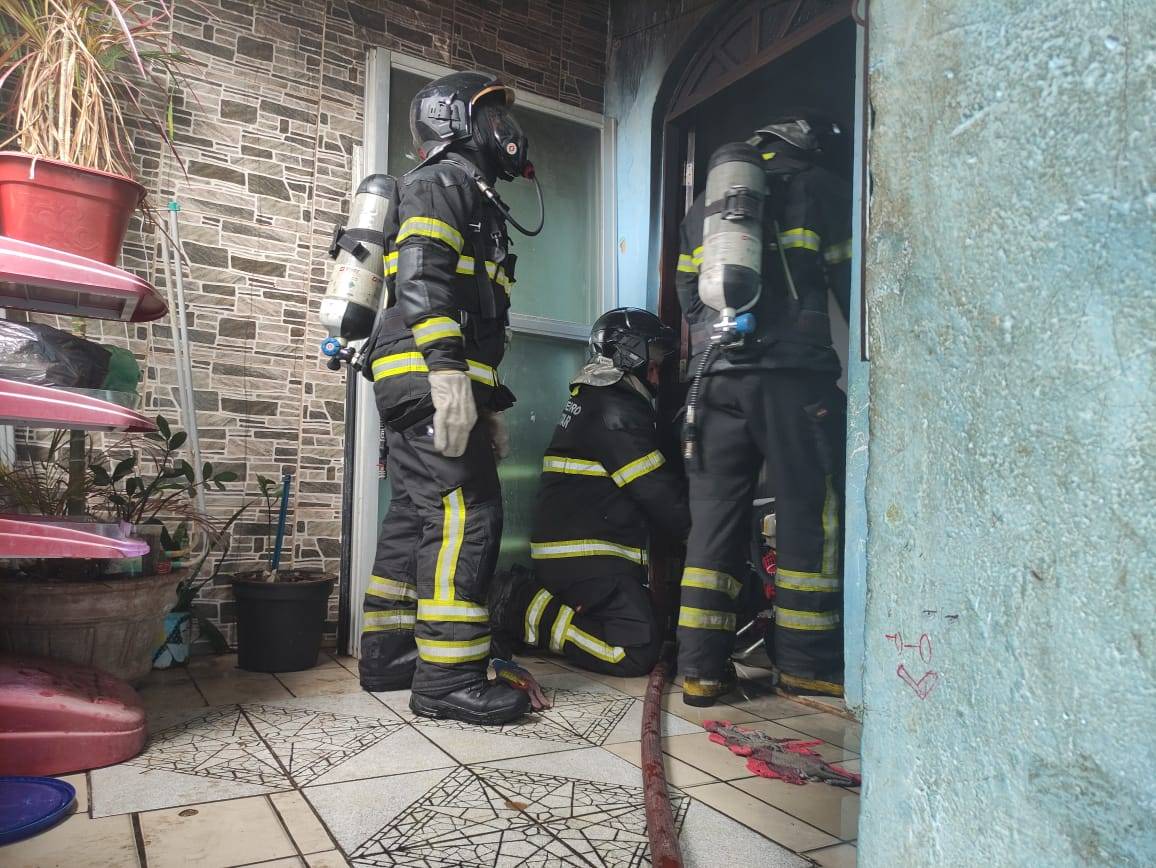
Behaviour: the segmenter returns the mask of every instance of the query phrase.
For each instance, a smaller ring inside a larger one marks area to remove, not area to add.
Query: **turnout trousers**
[[[576,665],[593,672],[622,677],[634,677],[649,673],[659,658],[661,647],[661,633],[656,622],[648,592],[641,582],[642,574],[637,577],[619,577],[558,584],[537,577],[525,608],[523,619],[522,638],[530,648],[562,655]]]
[[[761,465],[765,463],[777,518],[777,559],[773,661],[782,672],[799,678],[842,684],[842,644],[841,495],[843,483],[846,399],[831,375],[791,369],[727,370],[704,378],[700,401],[699,458],[687,463],[692,525],[681,584],[678,636],[680,674],[691,678],[720,679],[733,648],[738,600],[746,576],[752,529],[752,503]]]
[[[365,597],[361,671],[363,686],[369,689],[398,689],[409,686],[405,677],[411,671],[413,692],[438,697],[485,680],[490,648],[490,625],[484,600],[495,568],[502,529],[502,508],[496,464],[486,426],[477,424],[471,433],[466,451],[460,458],[447,458],[434,450],[431,425],[422,422],[400,433],[387,429],[388,467],[392,490],[391,503],[381,529],[374,569]],[[375,688],[374,683],[396,682]]]

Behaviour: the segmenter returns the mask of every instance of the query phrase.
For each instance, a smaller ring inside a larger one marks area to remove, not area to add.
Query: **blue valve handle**
[[[748,335],[754,333],[756,326],[756,322],[754,316],[749,313],[743,313],[736,318],[735,325],[736,331],[740,334]]]
[[[321,353],[327,357],[333,358],[339,354],[343,348],[341,343],[336,337],[329,337],[324,340],[321,345]]]

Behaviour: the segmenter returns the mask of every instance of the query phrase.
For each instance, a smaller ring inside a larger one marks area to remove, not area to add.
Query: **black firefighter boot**
[[[496,574],[491,584],[487,602],[491,631],[491,654],[493,658],[512,660],[515,654],[523,648],[523,620],[526,608],[535,589],[531,572],[519,565],[513,565],[510,570]]]
[[[433,697],[412,692],[409,706],[414,713],[425,717],[457,720],[465,723],[487,726],[499,726],[515,721],[530,711],[530,700],[528,694],[504,682],[482,681],[440,697]]]

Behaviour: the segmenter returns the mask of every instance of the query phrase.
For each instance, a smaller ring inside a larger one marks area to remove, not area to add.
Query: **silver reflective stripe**
[[[611,475],[617,486],[622,487],[648,473],[661,467],[665,464],[665,459],[661,452],[655,450],[631,462],[615,471]]]
[[[418,601],[417,614],[418,620],[429,621],[480,623],[488,623],[489,617],[487,609],[467,601],[455,601],[423,599]]]
[[[604,467],[596,461],[560,456],[546,455],[543,459],[543,472],[553,472],[565,474],[604,477],[610,476]]]
[[[554,653],[561,653],[571,621],[575,613],[573,608],[562,604],[551,631],[550,648]]]
[[[839,612],[816,612],[786,609],[779,607],[775,607],[775,627],[780,628],[811,631],[824,631],[838,628],[840,621]]]
[[[571,624],[567,629],[565,639],[571,642],[585,652],[601,660],[612,663],[620,662],[626,655],[625,649],[618,646],[611,646]]]
[[[376,632],[412,630],[415,626],[415,614],[413,609],[407,610],[368,610],[363,613],[364,632]]]
[[[836,592],[840,590],[842,583],[838,577],[824,576],[818,573],[803,572],[784,569],[778,569],[775,580],[776,586],[785,589],[809,592]]]
[[[536,646],[538,642],[538,631],[540,622],[545,609],[553,596],[550,592],[543,588],[536,593],[526,611],[524,622],[525,629],[524,638],[527,644]]]
[[[385,599],[397,601],[417,599],[417,592],[413,585],[384,577],[372,575],[367,590],[367,594]]]
[[[685,606],[680,607],[678,626],[696,629],[707,629],[729,631],[734,631],[736,618],[734,613],[709,610]]]
[[[463,541],[466,522],[466,507],[462,490],[459,486],[443,497],[443,518],[442,539],[436,563],[434,598],[442,601],[453,600],[455,595],[454,581],[458,559]]]
[[[733,599],[738,596],[742,586],[736,579],[724,572],[694,567],[686,567],[683,572],[681,583],[682,587],[696,588],[721,592]]]
[[[531,559],[550,559],[607,556],[624,558],[640,565],[647,563],[646,553],[639,549],[603,540],[590,539],[539,543],[531,543]]]
[[[415,639],[421,659],[426,662],[450,664],[480,660],[488,656],[490,647],[490,636],[486,635],[477,639],[465,641],[450,641],[430,640],[419,637]]]

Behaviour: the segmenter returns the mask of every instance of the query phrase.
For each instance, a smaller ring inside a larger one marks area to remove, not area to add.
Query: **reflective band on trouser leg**
[[[575,614],[574,609],[566,605],[562,605],[555,619],[551,629],[550,650],[556,653],[561,653],[571,621]]]
[[[816,612],[804,611],[775,607],[775,625],[779,628],[810,631],[819,631],[834,630],[838,628],[840,623],[840,613],[831,611],[825,612]]]
[[[848,239],[844,241],[827,248],[823,253],[825,261],[830,265],[836,265],[851,259],[852,255],[852,240]]]
[[[413,608],[407,609],[378,609],[366,610],[363,614],[363,626],[364,632],[380,632],[399,631],[410,632],[414,630],[416,620]]]
[[[418,603],[416,616],[418,620],[429,622],[449,622],[489,624],[489,614],[486,608],[468,601],[425,599],[420,599]]]
[[[388,276],[396,274],[398,269],[398,254],[396,250],[389,253],[384,256],[384,272],[386,276]]]
[[[736,617],[734,613],[702,609],[684,605],[680,607],[678,626],[694,629],[729,631],[734,632],[736,625]]]
[[[533,647],[537,647],[539,642],[539,629],[542,616],[547,606],[554,597],[548,590],[542,588],[536,592],[525,612],[524,621],[524,642]]]
[[[821,246],[821,237],[815,231],[802,227],[785,230],[780,236],[780,242],[783,249],[803,249],[818,252]]]
[[[698,274],[699,268],[695,263],[693,257],[687,254],[680,254],[677,266],[679,272]]]
[[[417,596],[416,588],[411,584],[372,574],[366,593],[371,596],[390,601],[417,601]]]
[[[426,662],[452,665],[460,663],[484,660],[488,656],[490,647],[490,635],[486,635],[472,640],[453,641],[433,640],[417,637],[416,642],[420,658]]]
[[[601,464],[596,461],[562,456],[545,455],[543,459],[543,472],[551,472],[572,475],[606,477],[610,475]]]
[[[692,263],[696,268],[702,264],[703,260],[703,246],[699,245],[693,249],[691,259],[692,259]]]
[[[639,549],[604,540],[590,539],[539,542],[531,542],[531,558],[537,560],[584,557],[619,557],[644,566],[647,562],[647,553]]]
[[[436,562],[434,593],[434,599],[441,601],[454,600],[455,596],[454,580],[465,531],[467,514],[462,488],[456,488],[443,497],[443,520],[442,539]]]
[[[569,641],[583,651],[603,661],[610,663],[619,663],[625,658],[626,652],[624,648],[610,645],[571,624],[567,625],[564,641]]]
[[[615,483],[620,487],[624,487],[631,482],[665,465],[665,459],[660,451],[655,450],[627,464],[615,471],[611,475]]]
[[[732,599],[737,597],[742,587],[741,583],[727,573],[719,571],[695,567],[686,567],[683,572],[681,582],[682,588],[695,588],[704,590],[717,591],[725,594]]]

